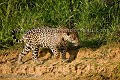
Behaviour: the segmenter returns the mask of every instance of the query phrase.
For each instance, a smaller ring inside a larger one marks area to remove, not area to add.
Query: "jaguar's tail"
[[[22,39],[19,39],[16,37],[18,32],[20,32],[20,29],[16,28],[18,29],[13,29],[11,33],[12,35],[12,37],[15,42],[19,43],[23,41]]]

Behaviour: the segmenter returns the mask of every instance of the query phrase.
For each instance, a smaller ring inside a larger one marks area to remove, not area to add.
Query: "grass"
[[[71,0],[46,0],[0,0],[0,47],[1,49],[6,48],[10,48],[14,43],[12,38],[11,31],[16,28],[20,28],[21,30],[17,35],[18,38],[27,30],[34,27],[40,27],[44,25],[52,26],[53,27],[57,27],[60,25],[64,25],[69,27],[69,28],[73,27],[80,30],[79,33],[79,37],[82,42],[87,42],[85,46],[89,46],[93,45],[92,47],[96,46],[100,46],[95,42],[99,40],[100,44],[104,43],[117,42],[115,41],[120,42],[120,37],[119,39],[120,33],[120,10],[119,12],[120,6],[120,1],[118,0],[109,0],[111,1],[103,0],[105,1],[99,0],[75,0],[77,1]],[[92,44],[91,42],[92,40]]]

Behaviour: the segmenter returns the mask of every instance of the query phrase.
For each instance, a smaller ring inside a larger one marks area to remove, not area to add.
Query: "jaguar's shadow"
[[[67,51],[69,54],[70,55],[67,62],[70,63],[74,60],[76,59],[78,51],[79,51],[79,47],[81,46],[75,46],[69,45],[67,49]],[[39,52],[39,55],[40,53],[39,58],[42,57],[46,56],[49,52],[50,56],[48,58],[44,59],[43,60],[44,64],[47,60],[52,59],[53,55],[52,51],[49,49],[45,48],[43,49]],[[58,59],[60,57],[59,55]],[[60,53],[60,55],[61,55],[61,54]]]
[[[93,50],[95,50],[101,47],[101,46],[106,44],[106,40],[105,42],[103,38],[103,40],[95,39],[91,39],[93,40],[87,40],[81,41],[79,45],[77,46],[73,46],[73,44],[71,43],[68,44],[67,52],[69,53],[70,57],[69,56],[69,61],[67,62],[71,62],[76,59],[78,52],[80,48],[89,48]]]
[[[80,46],[81,45],[76,46],[72,46],[74,45],[70,43],[67,45],[67,52],[69,53],[69,57],[67,62],[70,63],[74,60],[76,59]],[[50,54],[51,55],[47,58],[43,60],[45,62],[50,59],[52,59],[53,55],[52,51],[50,49],[46,48],[45,48],[41,50],[39,54],[40,54],[39,57],[39,58],[42,57],[46,56],[49,52]],[[57,57],[60,58],[60,56]],[[60,50],[61,50],[61,49],[60,48]],[[61,55],[61,54],[60,53],[60,55]]]

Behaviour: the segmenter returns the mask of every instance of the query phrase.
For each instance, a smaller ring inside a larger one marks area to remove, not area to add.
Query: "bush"
[[[120,33],[120,28],[119,30],[120,24],[120,1],[118,0],[0,0],[0,41],[1,41],[0,45],[4,46],[7,45],[7,46],[11,43],[6,43],[13,40],[12,39],[11,31],[16,28],[20,28],[21,30],[19,34],[18,32],[18,38],[20,37],[22,33],[31,28],[35,27],[39,27],[44,25],[48,25],[53,27],[57,27],[59,25],[64,25],[69,27],[69,28],[73,27],[79,29],[79,32],[80,40],[84,42],[84,41],[88,40],[89,41],[94,39],[95,40],[99,40],[102,42],[108,42],[116,41],[120,42],[120,37],[119,39]]]

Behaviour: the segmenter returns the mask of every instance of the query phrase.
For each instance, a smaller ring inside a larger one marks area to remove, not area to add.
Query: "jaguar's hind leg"
[[[26,54],[29,54],[27,53],[31,50],[30,47],[27,46],[26,45],[21,53],[19,53],[18,58],[18,63],[20,64],[24,63],[22,61],[22,59]]]
[[[33,55],[33,59],[35,62],[35,63],[39,64],[43,64],[43,61],[39,61],[38,59],[38,55],[39,47],[38,46],[33,48],[32,49],[33,54],[31,55]]]

